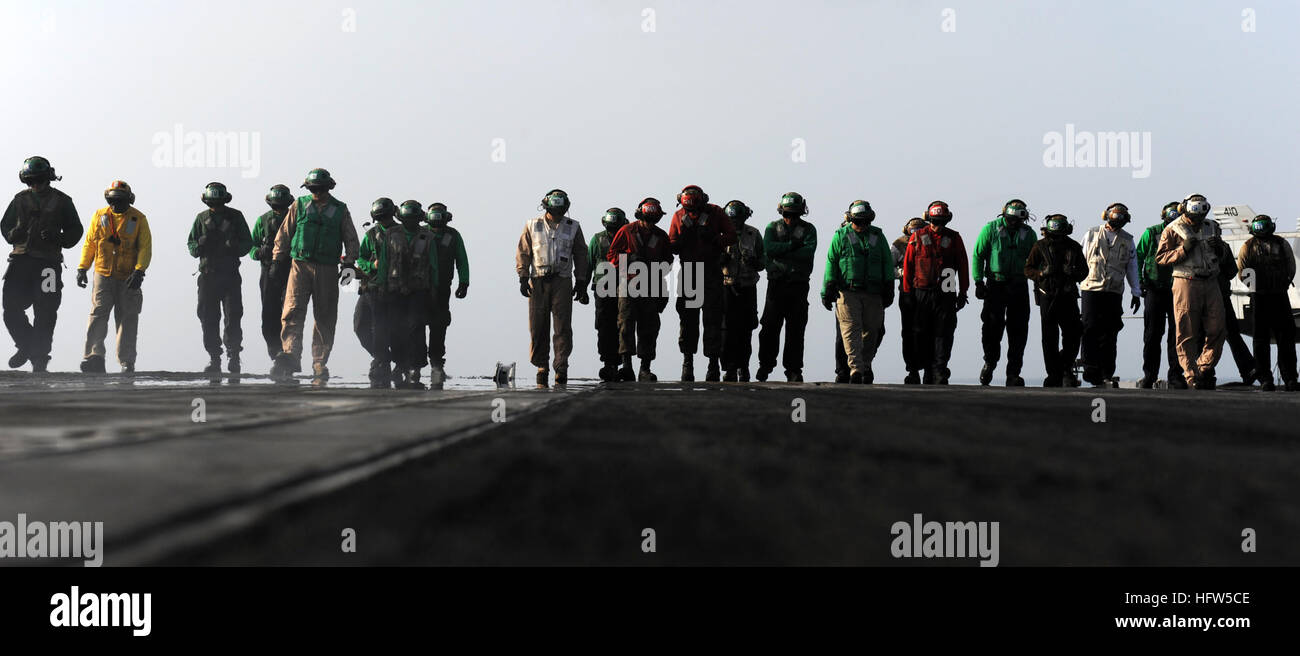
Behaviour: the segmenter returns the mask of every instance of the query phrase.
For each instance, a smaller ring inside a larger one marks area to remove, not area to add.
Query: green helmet
[[[790,213],[796,214],[798,216],[803,216],[808,214],[808,209],[806,201],[802,195],[796,192],[788,192],[782,196],[778,208],[778,212],[783,215]]]
[[[1164,224],[1168,224],[1179,217],[1179,202],[1175,201],[1166,204],[1162,209],[1161,214],[1161,218]]]
[[[201,197],[201,201],[205,204],[210,205],[220,205],[228,203],[232,200],[232,196],[223,183],[217,182],[211,182],[206,185]]]
[[[1013,199],[1005,203],[1000,216],[1004,218],[1016,218],[1022,221],[1029,219],[1029,214],[1026,203],[1022,200],[1018,199]]]
[[[1249,231],[1252,235],[1265,237],[1272,235],[1275,231],[1276,227],[1274,219],[1268,215],[1261,214],[1254,217],[1250,225]]]
[[[845,219],[852,223],[861,224],[869,224],[875,219],[876,214],[868,202],[864,200],[854,200],[845,214]]]
[[[25,159],[19,173],[20,181],[25,184],[29,184],[41,182],[49,182],[62,179],[55,175],[55,170],[46,158],[39,156],[33,156]]]
[[[408,200],[401,203],[397,210],[397,219],[403,223],[419,222],[423,219],[425,215],[422,204],[418,201],[414,200]]]
[[[602,224],[606,231],[612,234],[620,228],[628,223],[625,212],[621,208],[614,207],[606,210],[601,220]]]
[[[561,215],[567,212],[571,204],[567,193],[560,189],[553,189],[546,194],[542,201],[542,208],[548,212],[552,210],[559,211]]]
[[[1044,218],[1043,233],[1056,236],[1066,236],[1072,233],[1072,226],[1065,215],[1059,214],[1052,214]]]
[[[307,175],[304,182],[301,186],[309,189],[313,187],[324,187],[329,190],[335,189],[336,184],[331,175],[326,169],[321,168],[317,168],[311,170]]]
[[[377,220],[385,218],[391,219],[395,216],[397,209],[393,201],[389,198],[385,197],[381,197],[373,202],[371,206],[370,213],[371,218]]]
[[[426,215],[426,221],[432,225],[444,225],[452,220],[453,216],[444,203],[436,202],[429,206]]]
[[[286,185],[280,184],[272,186],[265,197],[266,203],[274,209],[281,209],[286,208],[293,203],[293,196],[291,191]]]
[[[736,222],[742,223],[750,217],[753,213],[752,209],[739,200],[732,200],[727,202],[724,208],[724,212],[728,218]]]

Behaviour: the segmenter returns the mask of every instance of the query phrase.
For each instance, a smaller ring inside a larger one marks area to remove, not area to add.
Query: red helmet
[[[708,195],[698,185],[687,185],[677,196],[677,201],[679,205],[688,210],[695,211],[701,209],[708,203],[709,199]]]

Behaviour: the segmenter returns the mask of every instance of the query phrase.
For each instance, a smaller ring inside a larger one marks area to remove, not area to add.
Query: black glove
[[[830,294],[824,293],[821,298],[823,307],[827,310],[832,311],[835,300]]]
[[[987,287],[983,280],[977,280],[975,284],[975,298],[982,300],[986,298]]]
[[[530,280],[526,277],[522,277],[519,279],[520,285],[520,292],[522,296],[526,297],[530,297]]]
[[[963,294],[958,296],[955,302],[955,308],[958,312],[968,304],[968,299],[967,295]]]
[[[587,305],[590,301],[586,288],[586,283],[576,286],[574,293],[574,299],[578,301],[580,304]]]
[[[1140,297],[1136,296],[1132,296],[1130,305],[1132,313],[1136,314],[1139,309],[1141,305],[1141,301]]]
[[[14,227],[9,234],[9,241],[12,243],[20,243],[26,241],[28,234],[28,229],[24,226]]]
[[[50,242],[55,241],[58,235],[58,231],[53,230],[46,228],[41,230],[39,234],[40,238],[44,241]]]
[[[893,286],[889,285],[882,294],[882,308],[888,308],[894,303],[895,293]]]
[[[262,261],[268,258],[271,254],[271,249],[266,246],[259,246],[254,253],[254,259]]]
[[[78,269],[76,276],[76,283],[78,287],[83,288],[87,287],[88,283],[88,274],[87,269]]]
[[[145,275],[145,271],[137,269],[132,272],[132,273],[127,280],[127,285],[128,289],[135,290],[141,287]]]
[[[468,284],[463,282],[460,283],[455,291],[455,297],[459,299],[463,299],[467,296]]]
[[[1144,299],[1147,295],[1148,290],[1145,282],[1140,283],[1140,296]]]

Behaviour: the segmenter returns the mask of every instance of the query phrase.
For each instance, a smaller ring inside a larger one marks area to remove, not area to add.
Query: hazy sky
[[[828,239],[852,199],[868,198],[891,239],[934,198],[949,201],[968,246],[1009,197],[1023,197],[1038,218],[1057,211],[1071,216],[1079,237],[1111,201],[1133,208],[1136,230],[1157,221],[1160,206],[1195,190],[1217,204],[1246,203],[1292,227],[1300,134],[1294,127],[1300,52],[1294,44],[1300,11],[1294,3],[1166,2],[665,2],[660,0],[564,2],[66,2],[44,5],[6,0],[0,18],[0,83],[7,97],[0,110],[0,161],[14,171],[32,153],[51,158],[85,222],[111,179],[127,179],[152,225],[155,243],[141,323],[138,369],[200,369],[206,362],[195,312],[195,264],[184,244],[206,182],[225,181],[251,225],[271,184],[298,186],[311,167],[328,167],[359,225],[375,197],[447,202],[467,242],[472,268],[470,296],[454,303],[447,367],[451,375],[486,375],[496,360],[517,361],[528,374],[526,302],[518,293],[512,258],[517,235],[547,189],[564,187],[588,236],[606,207],[630,209],[645,195],[670,200],[683,185],[700,184],[718,204],[737,197],[757,209],[753,224],[765,225],[783,191],[804,193],[821,236],[808,335],[806,378],[830,379],[833,317],[816,302]],[[1150,133],[1149,176],[1134,177],[1134,168],[1050,168],[1044,164],[1044,137],[1069,125],[1077,132]],[[261,145],[253,167],[158,167],[156,134],[245,132]],[[73,286],[74,262],[69,262],[51,369],[74,370],[81,357],[90,293]],[[350,328],[356,288],[344,289],[332,369],[338,376],[361,377],[367,361]],[[260,336],[256,262],[244,263],[245,372],[269,367]],[[978,300],[960,315],[953,377],[969,381],[980,368]],[[576,309],[572,376],[594,376],[598,364],[589,306]],[[876,379],[901,381],[897,312],[890,309]],[[1119,376],[1140,377],[1140,321],[1129,321],[1122,335]],[[659,342],[661,376],[676,377],[677,317],[669,308]],[[1030,385],[1042,382],[1036,308],[1024,367]],[[805,144],[806,162],[793,157],[796,138]]]

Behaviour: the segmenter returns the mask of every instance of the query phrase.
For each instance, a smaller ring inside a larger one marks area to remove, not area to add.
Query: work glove
[[[78,287],[83,288],[87,287],[88,283],[88,274],[87,269],[78,269],[76,276],[76,283]]]
[[[282,285],[287,284],[290,271],[290,259],[285,259],[277,260],[272,262],[270,273],[271,278],[276,281],[277,285]]]
[[[578,301],[581,304],[586,305],[591,301],[586,289],[585,282],[581,285],[576,287],[574,291],[574,300]]]
[[[985,282],[982,280],[977,280],[975,284],[975,298],[982,300],[986,298],[987,288]]]
[[[968,304],[968,296],[965,294],[961,294],[963,295],[958,296],[955,302],[955,308],[958,312]]]
[[[1050,276],[1056,274],[1057,270],[1055,266],[1051,264],[1045,264],[1040,270],[1040,276]]]
[[[519,279],[520,287],[520,292],[522,296],[526,297],[530,297],[530,280],[526,277],[522,277]]]
[[[1135,314],[1137,313],[1141,305],[1141,298],[1135,295],[1131,297],[1131,304],[1130,302],[1131,311]]]
[[[895,291],[892,285],[885,287],[885,290],[882,294],[882,308],[888,308],[893,304],[895,297]]]
[[[266,246],[261,246],[256,249],[254,255],[254,259],[261,261],[266,260],[272,253],[271,249]]]
[[[345,263],[341,263],[339,269],[339,284],[342,286],[347,286],[351,281],[359,276],[359,272],[353,264]]]
[[[468,284],[464,282],[460,283],[455,291],[455,297],[459,299],[463,299],[467,296]]]
[[[1144,299],[1147,295],[1147,287],[1144,281],[1143,283],[1140,284],[1140,296]]]
[[[1185,252],[1189,253],[1196,249],[1199,242],[1197,238],[1193,237],[1189,237],[1183,241],[1182,248]]]
[[[135,269],[127,280],[127,288],[133,290],[139,289],[141,287],[145,274],[144,270]]]
[[[833,310],[833,307],[835,300],[832,295],[828,293],[824,293],[821,297],[823,307],[829,311]]]

